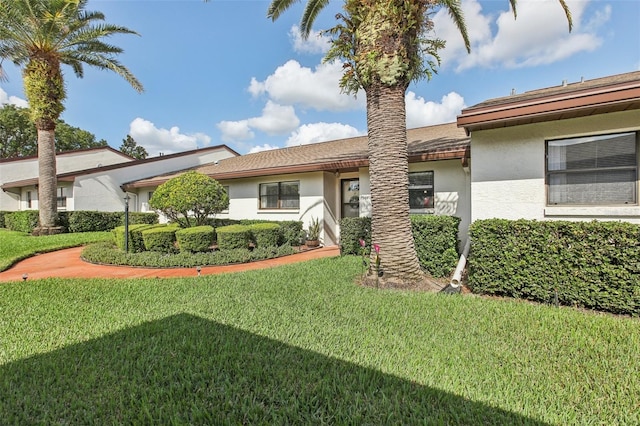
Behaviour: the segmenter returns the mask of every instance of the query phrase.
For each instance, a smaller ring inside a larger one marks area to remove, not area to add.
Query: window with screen
[[[637,134],[634,132],[547,141],[547,169],[548,203],[552,205],[602,205],[633,204],[637,203]]]
[[[410,212],[413,213],[432,213],[434,206],[434,171],[426,171],[422,172],[409,172],[409,190]]]
[[[287,182],[278,182],[262,184],[259,185],[260,209],[295,209],[299,208],[299,181],[291,181]]]

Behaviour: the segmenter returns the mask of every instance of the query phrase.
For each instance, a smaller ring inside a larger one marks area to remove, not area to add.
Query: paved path
[[[170,268],[166,269],[100,265],[96,265],[83,261],[80,257],[83,247],[77,247],[34,256],[20,262],[4,272],[0,272],[0,282],[22,280],[25,273],[29,280],[53,277],[72,278],[153,278],[198,276],[195,268]],[[339,246],[331,246],[310,250],[296,254],[277,258],[236,265],[202,267],[201,274],[206,275],[266,268],[318,258],[339,256]]]

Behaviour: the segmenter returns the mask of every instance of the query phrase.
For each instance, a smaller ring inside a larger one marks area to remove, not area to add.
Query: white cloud
[[[248,153],[255,153],[270,150],[281,148],[277,146],[273,146],[265,143],[266,144],[255,146],[250,149]]]
[[[151,157],[161,154],[170,154],[194,149],[211,144],[211,138],[207,135],[203,133],[187,134],[182,134],[177,126],[171,127],[170,129],[158,128],[152,122],[138,117],[131,122],[129,134],[134,138],[137,144],[144,147]]]
[[[25,100],[15,96],[9,96],[0,86],[0,106],[8,104],[14,105],[18,107],[27,108],[29,107],[28,102]]]
[[[254,96],[265,94],[271,99],[282,105],[296,105],[317,110],[340,111],[359,109],[364,109],[365,105],[364,94],[355,98],[351,95],[347,95],[341,92],[339,82],[343,71],[342,64],[338,61],[318,65],[313,69],[301,66],[296,60],[291,60],[280,66],[262,82],[252,78],[248,91]]]
[[[423,98],[418,96],[413,92],[409,91],[406,96],[405,100],[406,108],[406,116],[407,128],[413,128],[439,124],[453,122],[456,120],[456,116],[466,107],[463,97],[456,92],[452,92],[442,97],[441,103],[436,103],[431,101],[427,101]]]
[[[239,121],[224,121],[220,122],[216,125],[222,133],[221,139],[225,142],[243,141],[252,139],[256,136],[251,130],[248,123],[248,120],[241,120]]]
[[[340,139],[360,136],[367,133],[360,132],[352,126],[339,123],[329,123],[319,122],[321,123],[306,124],[295,130],[286,142],[286,146],[295,146],[307,144]]]
[[[289,35],[295,52],[299,53],[320,54],[326,53],[330,49],[331,38],[323,34],[319,31],[315,31],[311,30],[309,37],[305,39],[302,35],[298,26],[294,25],[290,30]]]
[[[299,125],[300,121],[296,115],[294,108],[291,106],[285,106],[279,105],[271,101],[268,101],[262,112],[262,116],[248,119],[248,125],[271,135],[283,134],[291,131]]]
[[[255,134],[252,129],[256,129],[271,135],[285,134],[294,130],[299,125],[300,121],[296,115],[293,106],[283,106],[268,100],[260,115],[262,116],[236,121],[222,121],[217,124],[218,129],[222,132],[222,140],[229,143],[249,140],[254,138]]]
[[[518,16],[515,20],[511,11],[501,12],[497,17],[484,14],[478,0],[463,0],[463,7],[471,45],[471,53],[467,54],[459,32],[445,10],[441,10],[434,16],[435,26],[435,35],[446,40],[448,46],[440,53],[444,67],[453,66],[458,71],[475,67],[483,67],[488,68],[501,66],[511,68],[528,67],[556,62],[567,58],[579,52],[593,51],[603,43],[597,32],[609,20],[611,13],[610,6],[606,5],[600,8],[589,18],[585,20],[585,9],[592,0],[566,0],[572,14],[574,27],[572,32],[568,33],[568,24],[563,10],[557,0],[519,0],[517,8]],[[492,31],[492,25],[496,28],[495,35]]]

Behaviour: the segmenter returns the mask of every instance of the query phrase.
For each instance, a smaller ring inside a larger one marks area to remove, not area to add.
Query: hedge
[[[453,216],[427,215],[411,215],[412,232],[419,262],[422,268],[427,271],[434,277],[445,277],[450,275],[455,268],[458,260],[458,241],[457,237],[460,218]],[[340,222],[340,251],[342,255],[355,254],[361,254],[361,248],[359,240],[363,238],[368,251],[371,244],[371,219],[367,217],[358,217],[354,218],[343,218]]]
[[[214,230],[212,226],[207,225],[198,226],[177,230],[175,234],[178,245],[181,252],[190,252],[192,253],[209,251],[214,239]]]
[[[5,224],[7,228],[11,230],[20,232],[31,233],[33,229],[37,227],[39,222],[39,212],[36,210],[27,210],[23,211],[18,211],[9,213],[5,215]]]
[[[474,222],[469,230],[472,240],[469,262],[469,287],[476,293],[513,297],[541,302],[575,306],[621,314],[640,315],[640,226],[627,223],[619,222],[515,221],[493,219]]]
[[[142,235],[142,231],[164,225],[150,224],[133,224],[128,226],[128,250],[131,252],[140,252],[145,250],[144,241]],[[125,242],[125,226],[120,226],[113,229],[112,232],[115,243],[120,250],[124,250]]]
[[[145,249],[151,251],[170,253],[175,251],[176,233],[179,229],[177,226],[169,225],[168,226],[156,227],[142,231],[142,236]]]
[[[5,215],[6,215],[12,212],[6,211],[0,211],[0,228],[6,228],[5,219]]]
[[[230,250],[242,248],[248,248],[250,240],[250,225],[241,225],[232,225],[221,227],[216,229],[217,235],[218,250]]]
[[[280,224],[274,223],[257,223],[249,226],[250,236],[256,247],[277,247],[281,236]]]

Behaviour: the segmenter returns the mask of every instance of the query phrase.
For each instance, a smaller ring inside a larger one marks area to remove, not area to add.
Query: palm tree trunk
[[[56,168],[55,145],[55,127],[49,129],[48,127],[44,129],[38,129],[38,154],[39,174],[38,201],[40,228],[52,228],[56,226],[57,214],[57,191]]]
[[[405,89],[402,85],[390,86],[378,83],[367,88],[367,109],[368,141],[372,210],[372,243],[380,245],[380,266],[385,273],[381,279],[385,285],[393,286],[410,287],[424,277],[418,261],[411,229],[409,212],[408,173],[408,157],[405,102]],[[372,249],[372,264],[375,264],[375,254]]]

